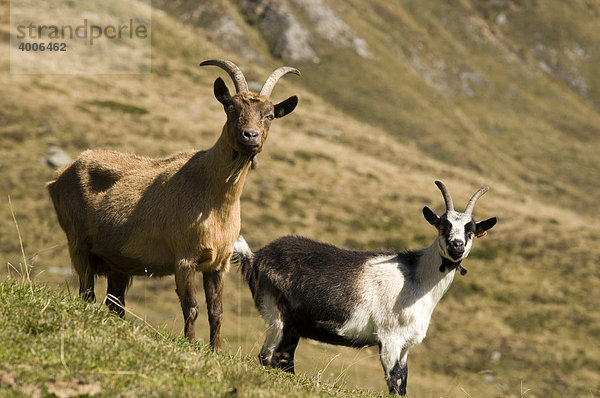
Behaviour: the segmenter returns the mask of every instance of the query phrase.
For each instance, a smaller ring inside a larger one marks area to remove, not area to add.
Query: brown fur
[[[195,339],[194,322],[198,314],[195,295],[194,276],[195,270],[203,273],[210,328],[210,341],[213,349],[219,349],[222,306],[223,275],[228,268],[234,242],[240,231],[240,198],[247,173],[254,157],[262,150],[272,119],[290,113],[298,102],[295,96],[274,106],[269,99],[253,93],[242,93],[231,96],[222,79],[215,80],[215,94],[227,113],[227,121],[216,144],[208,150],[183,152],[159,160],[109,150],[87,150],[57,174],[56,179],[47,185],[61,226],[67,236],[72,265],[80,279],[80,296],[94,301],[94,275],[106,275],[108,280],[108,294],[116,301],[106,303],[122,315],[126,288],[134,275],[164,275],[175,274],[176,290],[180,300],[185,321],[185,334],[188,339]]]

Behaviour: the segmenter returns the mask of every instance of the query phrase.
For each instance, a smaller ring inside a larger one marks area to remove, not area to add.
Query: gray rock
[[[212,34],[217,42],[221,44],[224,44],[244,60],[263,61],[263,57],[258,54],[253,48],[248,38],[248,36],[238,23],[232,18],[228,16],[223,16],[211,24],[212,30]]]
[[[53,267],[49,267],[45,270],[50,274],[55,275],[59,275],[63,276],[72,275],[72,271],[70,268],[56,267],[55,267],[51,266]]]
[[[507,17],[505,13],[500,13],[496,18],[496,23],[499,25],[503,25],[507,23]]]
[[[459,76],[461,83],[461,90],[464,95],[468,97],[473,97],[477,96],[482,89],[487,86],[487,83],[483,76],[475,72],[460,72]]]
[[[241,9],[251,23],[257,24],[263,32],[263,36],[269,45],[271,53],[278,57],[294,61],[299,60],[313,60],[317,55],[310,43],[312,39],[309,31],[300,23],[292,12],[287,1],[265,0],[243,0],[241,3]]]
[[[228,3],[222,0],[215,0],[208,2],[199,2],[195,0],[153,0],[153,6],[165,10],[183,22],[203,28],[209,37],[220,46],[229,49],[242,59],[249,61],[263,61],[263,57],[255,51],[249,38],[250,36],[245,28],[243,20],[239,14],[232,11]]]
[[[50,145],[47,149],[45,158],[47,165],[54,169],[57,169],[73,161],[69,154],[65,152],[62,148],[54,145]]]
[[[335,45],[341,47],[350,48],[357,52],[356,53],[365,58],[371,58],[372,54],[365,40],[359,37],[344,20],[322,0],[292,0],[294,4],[301,8],[313,23],[318,34]]]

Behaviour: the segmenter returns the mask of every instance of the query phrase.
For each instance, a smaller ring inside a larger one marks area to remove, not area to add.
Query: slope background
[[[252,85],[260,84],[273,69],[286,63],[302,70],[302,77],[285,76],[272,95],[276,102],[296,93],[301,101],[292,115],[274,122],[257,170],[248,176],[242,202],[242,233],[255,249],[284,234],[298,234],[346,247],[362,249],[422,248],[433,240],[435,232],[422,218],[421,209],[426,204],[441,213],[444,204],[433,180],[444,180],[459,207],[483,184],[493,188],[478,204],[475,215],[479,220],[497,215],[499,223],[485,239],[477,240],[465,266],[470,273],[456,279],[434,313],[426,340],[409,354],[409,394],[417,396],[600,396],[600,220],[600,49],[600,0],[557,1],[457,0],[443,2],[331,0],[252,1],[222,0],[211,2],[154,1],[152,16],[152,74],[139,75],[11,75],[8,69],[9,3],[0,1],[1,68],[0,131],[0,251],[3,262],[18,268],[23,261],[7,198],[9,194],[35,279],[76,292],[76,278],[71,274],[65,236],[58,225],[44,185],[54,174],[43,160],[48,146],[57,144],[74,157],[86,148],[109,148],[155,157],[190,148],[208,148],[216,141],[226,117],[212,93],[212,82],[219,75],[232,87],[229,78],[216,68],[198,68],[200,60],[225,57],[240,65]],[[386,392],[376,349],[351,350],[302,340],[297,352],[297,370],[328,382]],[[225,351],[258,354],[265,328],[235,268],[226,281],[224,328]],[[136,278],[127,296],[130,309],[149,322],[182,333],[182,320],[172,277],[161,278]],[[290,25],[300,29],[304,47],[294,48],[301,41],[284,42]],[[206,314],[202,305],[196,335],[208,338]],[[104,280],[97,280],[97,296],[106,290]]]

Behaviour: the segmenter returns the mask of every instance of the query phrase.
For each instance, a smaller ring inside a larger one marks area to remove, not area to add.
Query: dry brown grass
[[[598,186],[586,185],[598,171],[598,135],[571,136],[589,124],[591,132],[600,130],[600,117],[595,109],[550,78],[532,72],[511,83],[511,78],[532,66],[525,60],[493,66],[485,51],[473,54],[463,49],[461,53],[477,68],[489,68],[497,91],[484,98],[440,95],[428,87],[402,56],[392,57],[390,48],[374,46],[379,57],[392,63],[378,74],[373,95],[358,102],[349,98],[354,83],[324,76],[344,61],[356,66],[356,73],[373,72],[373,67],[344,54],[324,58],[319,66],[302,65],[303,78],[282,80],[274,94],[275,100],[296,93],[301,101],[293,115],[274,123],[258,169],[249,174],[242,203],[242,232],[254,249],[284,234],[296,233],[350,248],[419,248],[431,242],[434,232],[419,213],[425,204],[441,210],[443,202],[432,181],[443,179],[458,204],[483,184],[493,187],[476,208],[478,218],[499,216],[499,223],[485,239],[479,240],[466,264],[468,276],[458,277],[434,315],[427,339],[411,353],[409,391],[416,396],[599,396],[600,384],[600,316],[596,310],[600,289],[600,232]],[[196,67],[201,59],[236,56],[203,39],[199,29],[180,24],[168,15],[153,15],[153,74],[135,76],[27,76],[0,74],[0,192],[10,194],[34,279],[74,289],[75,277],[55,272],[70,269],[65,238],[56,221],[43,184],[52,178],[52,172],[41,160],[49,143],[59,144],[74,156],[88,147],[112,148],[157,157],[191,147],[207,148],[216,140],[225,118],[221,107],[212,95],[212,83],[219,72]],[[376,351],[339,348],[303,341],[298,350],[298,370],[331,382],[385,391],[385,385]],[[227,351],[257,354],[265,329],[235,269],[226,283],[224,337]],[[137,278],[127,296],[130,309],[153,325],[164,326],[178,333],[182,321],[172,278]],[[405,28],[422,36],[430,48],[428,56],[453,58],[441,48],[450,42],[455,50],[472,45],[462,41],[458,26],[438,38],[426,28],[440,17],[428,12],[419,15],[408,7],[397,6],[387,16],[405,21],[395,34],[399,40]],[[0,251],[4,262],[23,262],[8,202],[0,205]],[[268,65],[241,65],[251,78],[259,80],[281,62],[269,59]],[[99,105],[99,101],[111,101],[148,110],[148,114],[134,114]],[[354,21],[357,30],[371,28],[379,16],[368,8],[363,21]],[[199,317],[197,336],[208,337],[205,312]],[[340,138],[313,134],[319,128],[341,130]],[[364,34],[374,43],[384,32],[374,29]],[[365,6],[354,0],[349,7],[361,11]],[[105,288],[103,280],[98,280],[98,297]],[[495,99],[513,92],[515,100]]]

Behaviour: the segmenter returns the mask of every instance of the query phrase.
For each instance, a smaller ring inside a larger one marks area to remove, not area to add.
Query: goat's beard
[[[227,183],[233,180],[234,184],[238,182],[242,172],[250,161],[252,168],[256,168],[255,163],[255,155],[245,155],[235,150],[234,152],[230,168],[231,171],[229,175],[226,179]]]

